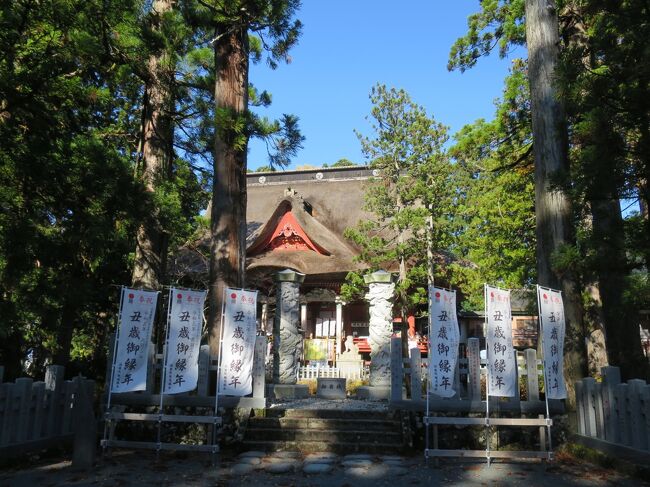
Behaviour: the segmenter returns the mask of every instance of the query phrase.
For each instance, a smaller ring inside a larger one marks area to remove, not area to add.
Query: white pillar
[[[302,330],[306,333],[307,317],[307,303],[303,301],[300,305],[300,325]]]
[[[342,309],[344,303],[338,295],[335,300],[336,306],[336,358],[342,353],[342,341],[343,317],[343,313]]]

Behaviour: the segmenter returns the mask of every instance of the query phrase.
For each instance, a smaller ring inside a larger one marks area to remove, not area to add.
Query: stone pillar
[[[342,334],[343,326],[343,302],[340,297],[337,296],[335,301],[336,305],[336,358],[342,353],[342,342],[343,338]]]
[[[274,390],[276,397],[282,398],[291,397],[296,397],[296,388],[301,389],[300,396],[303,388],[309,391],[306,385],[302,387],[296,385],[303,345],[303,338],[300,333],[299,285],[304,281],[304,275],[289,269],[276,273],[275,279],[277,288],[276,301],[276,309],[273,334],[274,344],[273,379],[275,386]],[[290,386],[284,388],[280,386]]]
[[[359,391],[360,397],[372,399],[387,399],[390,392],[391,377],[390,370],[390,341],[392,334],[392,313],[394,290],[391,274],[385,271],[378,271],[363,277],[365,281],[369,286],[369,291],[366,295],[369,305],[370,322],[369,327],[369,343],[371,350],[370,379],[370,386]]]

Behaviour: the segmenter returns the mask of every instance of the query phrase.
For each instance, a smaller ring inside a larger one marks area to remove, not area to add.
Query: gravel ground
[[[441,460],[437,467],[433,461],[426,461],[421,452],[415,452],[410,456],[384,456],[359,454],[343,456],[327,453],[304,455],[291,452],[246,452],[236,455],[226,449],[213,457],[207,454],[167,453],[158,454],[148,451],[115,450],[108,455],[100,456],[94,468],[89,471],[74,471],[69,461],[61,459],[45,459],[19,462],[14,467],[0,470],[0,487],[142,487],[146,486],[167,487],[229,487],[242,486],[263,487],[399,487],[407,485],[508,486],[542,487],[589,486],[601,487],[610,486],[634,487],[650,485],[611,470],[604,469],[566,455],[557,455],[557,460],[549,464],[522,461],[514,463],[497,462],[488,467],[484,461],[463,461]],[[311,398],[291,401],[273,401],[270,408],[388,411],[388,403],[346,399],[338,400]]]
[[[268,455],[263,454],[230,456],[225,451],[218,455],[214,465],[206,454],[181,455],[177,454],[162,454],[158,458],[154,452],[129,451],[121,450],[100,459],[94,469],[88,472],[74,472],[67,461],[43,461],[25,468],[0,471],[0,487],[139,487],[148,486],[165,487],[172,486],[195,487],[275,486],[280,487],[393,487],[408,485],[507,486],[544,487],[585,486],[618,486],[627,487],[648,485],[640,481],[579,461],[566,459],[547,465],[539,463],[496,463],[488,467],[483,462],[469,463],[441,462],[440,467],[435,467],[432,461],[426,462],[421,454],[411,457],[386,457],[370,456],[357,458],[337,457],[331,460],[329,469],[307,469],[308,465],[315,465],[318,460],[301,457],[284,457],[280,454]],[[289,465],[288,469],[276,465]]]

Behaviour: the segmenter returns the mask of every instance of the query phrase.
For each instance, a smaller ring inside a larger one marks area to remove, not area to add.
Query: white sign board
[[[459,329],[456,312],[456,292],[443,289],[432,287],[429,290],[430,311],[430,340],[431,346],[429,358],[430,392],[442,397],[452,397],[457,393],[453,388],[459,348]]]
[[[121,300],[122,306],[120,311],[116,347],[113,359],[113,370],[111,388],[111,393],[119,393],[146,390],[146,385],[149,349],[158,296],[158,292],[136,290],[123,287]]]
[[[198,381],[198,358],[202,331],[204,303],[206,296],[206,291],[194,291],[172,288],[170,292],[170,309],[168,319],[168,336],[164,362],[164,371],[163,394],[176,394],[190,391],[195,389]]]
[[[510,291],[485,285],[487,333],[487,348],[488,392],[490,396],[514,397],[520,393],[517,382],[517,371],[516,356],[512,341],[512,325],[510,295]]]
[[[565,317],[561,292],[537,286],[539,309],[540,331],[542,342],[543,354],[546,382],[546,398],[551,399],[565,399],[567,395],[563,372],[563,349],[565,334]]]
[[[219,394],[225,395],[244,396],[252,393],[252,373],[256,334],[257,291],[250,291],[226,288],[224,313],[222,325],[223,330],[218,387]]]

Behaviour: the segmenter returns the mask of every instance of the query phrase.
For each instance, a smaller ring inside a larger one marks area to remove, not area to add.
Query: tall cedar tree
[[[211,237],[208,329],[211,353],[216,356],[219,347],[222,300],[225,287],[245,287],[246,195],[247,147],[250,136],[280,136],[274,140],[278,155],[271,156],[271,164],[284,165],[300,146],[302,139],[297,130],[297,118],[284,115],[282,125],[261,120],[250,112],[250,94],[255,92],[249,84],[249,62],[260,60],[263,52],[268,52],[267,60],[271,68],[275,68],[278,61],[288,60],[288,51],[296,43],[300,33],[301,23],[293,18],[300,5],[299,0],[238,0],[226,2],[207,0],[196,2],[189,0],[185,7],[187,13],[205,32],[211,34],[214,48],[214,86],[215,120],[213,174],[210,233]]]
[[[575,244],[572,206],[568,191],[570,169],[568,157],[567,122],[563,103],[556,89],[559,58],[559,27],[555,3],[551,0],[526,0],[526,41],[528,52],[528,68],[530,89],[533,136],[533,151],[535,159],[535,202],[537,234],[538,281],[540,285],[563,290],[566,325],[565,354],[565,371],[571,403],[574,395],[573,388],[576,381],[587,372],[581,297],[576,275],[571,272],[557,273],[553,267],[553,254]]]
[[[563,290],[567,327],[567,335],[565,343],[565,374],[569,388],[586,373],[586,355],[581,301],[577,275],[570,271],[561,271],[554,263],[554,256],[575,244],[572,208],[567,189],[569,173],[568,146],[564,108],[556,90],[557,65],[559,60],[559,27],[554,0],[507,0],[496,2],[483,2],[481,12],[470,16],[468,23],[469,33],[455,43],[451,50],[449,68],[465,69],[474,65],[481,56],[488,54],[498,44],[501,56],[505,55],[512,44],[526,44],[528,51],[528,70],[530,90],[535,168],[537,256],[538,282],[542,285]],[[574,393],[570,390],[570,401],[574,401]]]
[[[174,127],[173,129],[174,90],[173,86],[175,71],[174,52],[170,52],[169,44],[160,38],[164,22],[168,21],[173,9],[174,0],[154,0],[149,15],[149,26],[156,44],[147,61],[144,73],[144,87],[141,135],[141,157],[137,170],[147,192],[152,196],[160,184],[170,178],[172,169]],[[138,228],[132,282],[133,286],[157,290],[162,284],[165,274],[168,237],[159,220],[159,210],[153,207]]]
[[[648,234],[648,220],[642,222],[640,234],[647,236],[634,243],[636,249],[630,253],[626,247],[626,225],[620,210],[620,199],[640,197],[641,201],[646,201],[645,187],[650,135],[648,90],[650,86],[650,72],[647,67],[647,23],[638,22],[649,14],[647,2],[633,1],[618,3],[596,0],[570,2],[565,15],[563,32],[567,47],[564,51],[561,80],[573,129],[573,143],[576,163],[573,172],[576,198],[591,217],[591,226],[585,229],[589,264],[599,283],[605,327],[609,363],[621,366],[623,377],[648,377],[648,363],[642,352],[635,305],[627,297],[631,281],[640,276],[647,276]],[[636,253],[645,256],[645,268],[635,269],[630,257]],[[634,225],[634,219],[630,219],[628,226]]]
[[[19,0],[3,3],[1,12],[0,47],[4,57],[0,65],[0,242],[0,359],[7,367],[7,376],[18,375],[23,360],[28,373],[38,373],[46,360],[65,365],[72,354],[84,371],[103,370],[102,338],[115,305],[110,284],[128,279],[126,257],[132,247],[133,222],[138,216],[138,189],[133,183],[131,160],[136,145],[131,134],[137,133],[135,102],[138,87],[131,75],[111,58],[112,42],[138,8],[128,0],[112,2],[78,1],[38,3]]]

